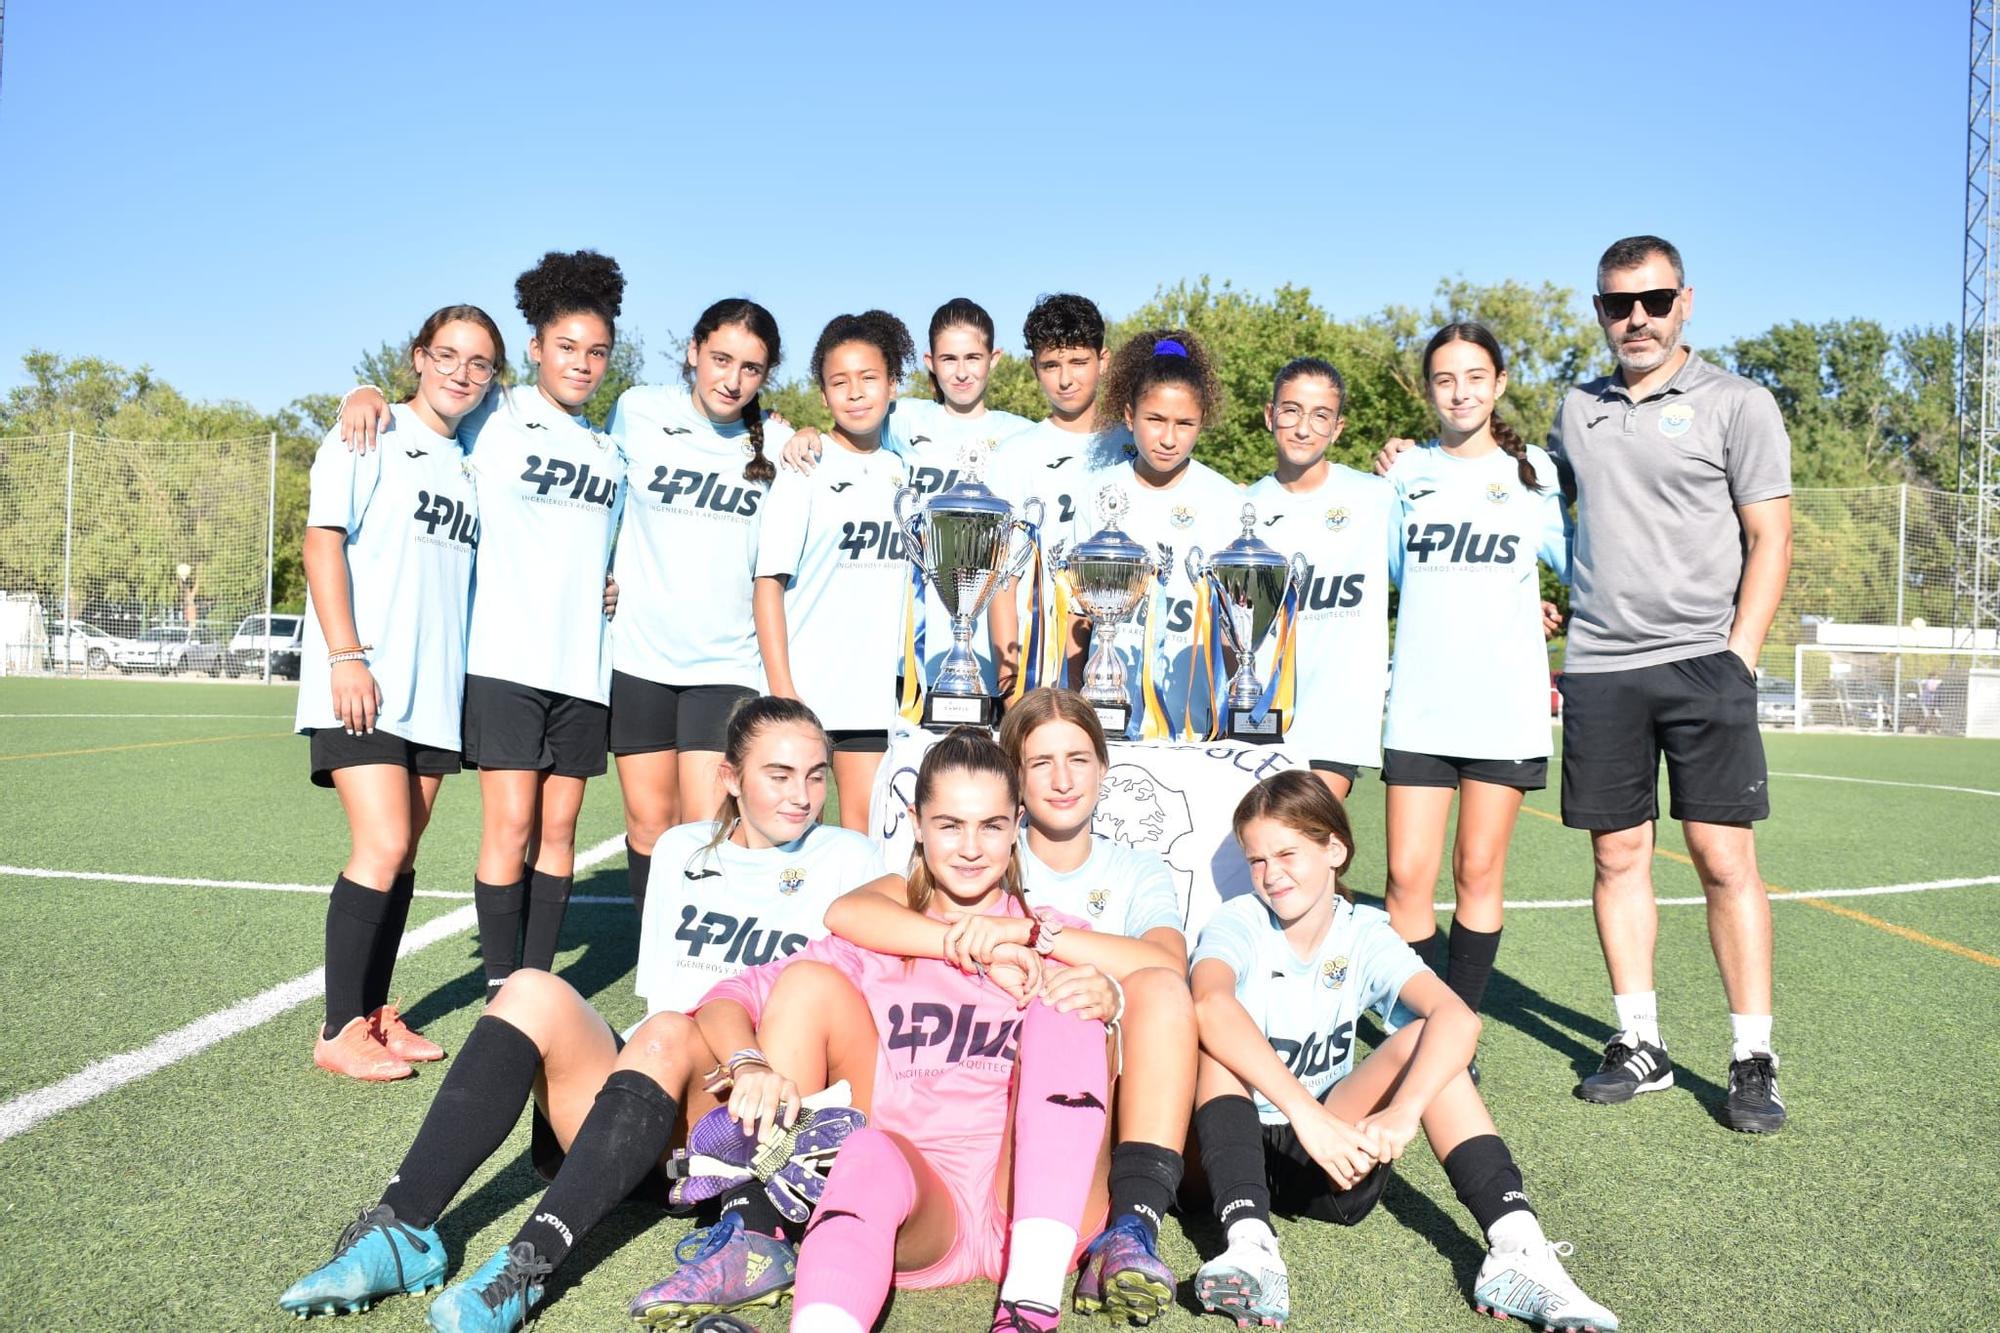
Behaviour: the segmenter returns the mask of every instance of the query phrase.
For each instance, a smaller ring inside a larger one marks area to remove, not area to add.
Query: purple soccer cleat
[[[674,1254],[680,1266],[673,1274],[636,1295],[627,1307],[632,1318],[649,1327],[684,1327],[703,1315],[715,1315],[756,1305],[775,1307],[796,1279],[796,1249],[782,1239],[745,1230],[738,1213],[730,1211],[714,1226],[692,1232],[678,1243]]]
[[[865,1115],[846,1103],[852,1091],[843,1081],[803,1100],[796,1123],[762,1144],[731,1119],[725,1107],[710,1112],[691,1128],[687,1150],[676,1155],[666,1168],[674,1204],[691,1204],[714,1197],[751,1177],[762,1183],[779,1214],[794,1223],[805,1221],[823,1193],[834,1158],[845,1139],[867,1123]]]
[[[1174,1301],[1176,1275],[1157,1255],[1152,1234],[1140,1219],[1126,1214],[1108,1227],[1092,1242],[1081,1265],[1073,1293],[1073,1306],[1079,1314],[1107,1316],[1119,1322],[1143,1325],[1162,1315]]]

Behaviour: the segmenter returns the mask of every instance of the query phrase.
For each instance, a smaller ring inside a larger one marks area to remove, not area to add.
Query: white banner
[[[1217,903],[1252,891],[1246,864],[1232,834],[1231,817],[1245,790],[1275,772],[1300,767],[1280,747],[1217,741],[1143,744],[1115,742],[1109,746],[1110,763],[1094,819],[1094,831],[1107,839],[1155,852],[1169,862],[1176,884],[1191,946]],[[871,831],[884,847],[885,862],[894,871],[906,866],[913,844],[910,807],[920,759],[939,736],[899,719],[891,729],[889,749],[876,780],[871,805]]]

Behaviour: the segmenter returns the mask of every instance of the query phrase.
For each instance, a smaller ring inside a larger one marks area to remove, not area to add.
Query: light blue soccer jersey
[[[483,534],[476,568],[467,671],[600,703],[607,702],[611,663],[602,604],[605,578],[625,493],[626,463],[608,437],[591,431],[583,417],[563,412],[530,384],[492,393],[476,419],[461,425],[478,485]]]
[[[1543,488],[1538,494],[1521,485],[1515,460],[1500,449],[1473,459],[1454,458],[1432,442],[1400,454],[1387,477],[1399,495],[1401,537],[1392,551],[1392,572],[1401,591],[1384,747],[1413,752],[1476,759],[1527,760],[1550,755],[1549,669],[1541,622],[1537,556],[1561,578],[1568,579],[1568,518],[1552,460],[1540,447],[1527,446],[1528,457]]]
[[[351,605],[360,645],[369,645],[368,666],[383,696],[376,727],[416,744],[459,750],[469,608],[480,521],[474,482],[458,440],[437,435],[406,405],[396,405],[375,449],[363,454],[349,448],[333,430],[324,439],[311,468],[307,526],[343,529]],[[341,725],[332,708],[328,646],[311,597],[307,596],[295,727],[302,731]]]
[[[1385,911],[1338,900],[1327,932],[1310,959],[1295,955],[1275,916],[1253,893],[1225,901],[1209,917],[1192,955],[1191,966],[1210,959],[1225,963],[1236,974],[1235,996],[1300,1083],[1318,1100],[1353,1069],[1356,1021],[1370,1010],[1386,1022],[1404,985],[1425,966],[1413,950],[1396,934]],[[1261,1120],[1267,1124],[1285,1123],[1285,1117],[1260,1090],[1253,1096]]]
[[[1283,555],[1304,554],[1310,573],[1301,595],[1296,640],[1295,702],[1285,735],[1288,748],[1301,760],[1324,760],[1379,767],[1384,702],[1388,684],[1389,551],[1398,534],[1398,506],[1394,488],[1385,479],[1333,464],[1317,490],[1306,494],[1290,491],[1268,474],[1246,492],[1257,510],[1258,536]],[[1260,680],[1268,681],[1275,666],[1276,646],[1259,659]]]
[[[1044,548],[1052,547],[1058,539],[1070,544],[1094,534],[1102,525],[1094,505],[1101,473],[1126,461],[1125,446],[1130,443],[1130,434],[1121,424],[1108,431],[1087,434],[1063,430],[1047,419],[1009,438],[987,465],[987,483],[994,492],[1019,508],[1030,498],[1041,500],[1044,516],[1041,531]]]
[[[748,429],[739,421],[713,423],[682,386],[636,386],[620,396],[606,430],[628,462],[629,488],[614,568],[621,602],[611,630],[613,667],[630,675],[673,686],[731,684],[763,691],[765,681],[752,612],[752,584],[768,483],[747,481],[742,474],[751,454]],[[792,431],[768,419],[764,423],[764,453],[772,461],[780,455]]]
[[[1121,489],[1131,504],[1122,524],[1123,531],[1150,551],[1160,542],[1171,548],[1172,557],[1165,588],[1155,582],[1146,613],[1154,627],[1139,617],[1119,629],[1118,647],[1127,669],[1132,708],[1128,738],[1139,739],[1144,720],[1143,659],[1149,634],[1153,642],[1155,687],[1170,722],[1178,732],[1192,691],[1195,695],[1194,726],[1203,735],[1209,723],[1206,679],[1197,680],[1198,665],[1193,661],[1194,591],[1186,572],[1186,554],[1197,544],[1211,555],[1241,534],[1242,488],[1198,460],[1190,461],[1174,486],[1161,490],[1140,485],[1128,460],[1100,475],[1101,483]]]
[[[750,967],[790,955],[827,932],[823,914],[836,897],[885,874],[880,847],[861,833],[816,823],[794,842],[756,851],[726,841],[708,851],[716,824],[704,821],[672,827],[661,836],[652,853],[652,875],[642,927],[636,989],[650,1012],[688,1012],[715,983]]]
[[[1019,845],[1027,900],[1036,908],[1047,907],[1090,923],[1092,928],[1136,938],[1157,927],[1184,930],[1185,911],[1166,862],[1154,852],[1128,847],[1092,834],[1090,855],[1081,867],[1065,873],[1051,868],[1033,853],[1024,834]]]
[[[904,460],[882,449],[857,454],[830,438],[811,477],[782,469],[769,494],[758,547],[757,576],[788,578],[785,599],[791,673],[802,698],[830,730],[879,730],[888,727],[898,707],[893,685],[902,659],[904,619],[912,567],[894,517],[894,496],[906,476]]]

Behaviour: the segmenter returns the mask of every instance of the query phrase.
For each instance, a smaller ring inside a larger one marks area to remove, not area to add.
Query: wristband
[[[366,653],[360,650],[341,652],[330,654],[327,660],[329,666],[349,662],[367,663]]]
[[[753,1064],[771,1068],[770,1062],[761,1050],[754,1048],[744,1048],[734,1053],[725,1061],[724,1066],[729,1076],[733,1079],[743,1066]]]

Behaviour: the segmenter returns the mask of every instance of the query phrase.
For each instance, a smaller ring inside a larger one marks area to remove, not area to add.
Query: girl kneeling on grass
[[[871,1123],[845,1139],[797,1254],[793,1333],[856,1333],[873,1325],[892,1288],[940,1288],[983,1277],[1001,1282],[993,1329],[1024,1331],[1056,1328],[1064,1274],[1105,1207],[1106,1021],[1116,1015],[1115,991],[1108,983],[1071,988],[1030,944],[996,944],[990,965],[967,972],[944,960],[947,938],[962,920],[1027,917],[1016,836],[1021,802],[1015,767],[985,734],[961,729],[926,753],[916,783],[917,848],[906,887],[908,904],[927,916],[924,956],[912,958],[868,950],[836,936],[816,942],[788,963],[755,968],[712,989],[697,1018],[713,1049],[757,1046],[754,1090],[739,1086],[730,1105],[747,1121],[773,1103],[767,1070],[781,1071],[775,1101],[796,1107],[800,1091],[845,1078]],[[648,1323],[669,1324],[753,1304],[774,1304],[789,1279],[789,1247],[734,1212],[706,1234],[678,1273],[633,1300],[633,1312]],[[1051,913],[1042,918],[1043,933],[1081,931],[1085,922]],[[829,911],[829,926],[842,929],[842,914]]]
[[[1616,1330],[1618,1317],[1585,1295],[1560,1265],[1568,1244],[1548,1242],[1523,1191],[1522,1179],[1467,1071],[1480,1021],[1419,959],[1379,910],[1355,906],[1337,877],[1351,861],[1353,838],[1343,809],[1321,781],[1306,771],[1278,773],[1244,795],[1232,820],[1252,874],[1256,894],[1232,899],[1212,914],[1195,950],[1192,980],[1202,1052],[1194,1123],[1218,1221],[1227,1230],[1228,1248],[1197,1273],[1196,1294],[1206,1309],[1232,1316],[1240,1327],[1280,1326],[1289,1315],[1288,1278],[1269,1219],[1274,1209],[1319,1221],[1354,1226],[1374,1208],[1393,1164],[1421,1126],[1458,1197],[1484,1229],[1490,1248],[1476,1278],[1473,1299],[1479,1311],[1552,1329]],[[1368,1008],[1385,1016],[1399,1003],[1420,1017],[1401,1028],[1356,1068],[1353,1056],[1356,1020]]]
[[[630,1195],[667,1205],[720,1195],[726,1208],[745,1181],[714,1179],[693,1190],[668,1147],[686,1110],[690,1123],[717,1105],[699,1076],[717,1063],[691,1018],[658,1008],[623,1042],[575,988],[545,970],[523,969],[512,974],[478,1020],[445,1077],[407,1154],[378,1201],[343,1231],[332,1259],[288,1288],[278,1303],[299,1317],[361,1310],[386,1296],[440,1287],[450,1262],[436,1222],[475,1171],[504,1145],[532,1095],[535,1105],[533,1159],[552,1184],[509,1244],[437,1299],[428,1313],[432,1328],[505,1332],[521,1327],[554,1270],[608,1210]],[[712,980],[726,954],[712,924],[716,915],[756,912],[766,921],[765,947],[796,949],[819,931],[826,901],[879,871],[879,853],[860,835],[820,825],[830,748],[816,718],[798,702],[766,697],[740,705],[730,721],[720,775],[726,796],[705,844],[688,853],[692,835],[676,828],[663,837],[686,870],[651,900],[653,911],[702,922],[691,934],[715,946],[703,952],[647,937],[637,988],[657,1005],[677,1003],[691,978]],[[753,932],[746,926],[732,933],[739,946]]]

